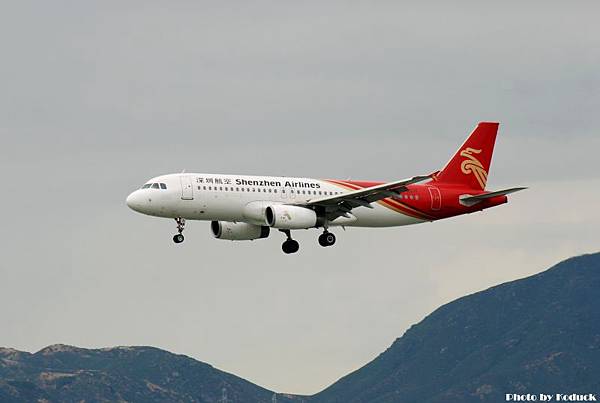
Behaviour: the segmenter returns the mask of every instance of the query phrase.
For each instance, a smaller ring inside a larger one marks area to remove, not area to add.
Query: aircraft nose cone
[[[126,203],[128,207],[135,211],[140,211],[142,207],[142,200],[141,196],[138,191],[133,191],[126,199]]]

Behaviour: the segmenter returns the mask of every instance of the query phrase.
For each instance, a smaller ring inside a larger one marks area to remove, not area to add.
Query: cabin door
[[[186,200],[192,200],[194,199],[192,177],[188,175],[182,175],[181,177],[180,175],[180,180],[182,193],[181,194],[181,199]]]
[[[428,187],[431,199],[431,210],[436,211],[440,210],[441,208],[441,195],[440,190],[436,187]]]

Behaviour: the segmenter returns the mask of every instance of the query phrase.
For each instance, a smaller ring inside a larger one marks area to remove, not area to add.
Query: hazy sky
[[[566,256],[599,250],[600,192],[598,114],[600,110],[600,2],[594,1],[417,2],[304,2],[0,1],[0,165],[3,175],[0,203],[3,219],[0,235],[0,344],[33,352],[53,342],[82,346],[151,345],[188,355],[277,391],[313,393],[369,361],[435,308],[460,296],[541,271]],[[270,239],[238,243],[213,239],[206,222],[188,222],[185,244],[173,245],[174,222],[133,213],[123,202],[128,193],[155,175],[182,171],[307,176],[322,178],[395,180],[440,169],[480,119],[502,122],[488,184],[491,189],[520,185],[531,187],[502,207],[433,224],[378,230],[359,229],[337,230],[338,244],[326,250],[317,244],[318,231],[299,231],[300,253],[286,257],[279,248],[284,236],[274,231]]]

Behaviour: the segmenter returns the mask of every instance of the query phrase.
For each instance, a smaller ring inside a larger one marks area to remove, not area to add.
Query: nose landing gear
[[[177,228],[178,234],[174,235],[173,237],[173,241],[178,244],[183,242],[184,241],[184,237],[182,233],[184,229],[185,225],[185,219],[178,216],[175,220],[177,224]]]
[[[282,247],[283,252],[287,254],[296,253],[299,249],[299,243],[291,238],[291,234],[290,230],[279,230],[284,233],[285,233],[287,237],[286,241],[283,242]]]
[[[334,234],[329,232],[326,230],[319,236],[318,241],[321,246],[326,247],[334,245],[336,241],[336,238]]]

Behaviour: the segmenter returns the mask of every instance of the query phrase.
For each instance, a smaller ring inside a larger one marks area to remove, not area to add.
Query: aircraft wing
[[[353,191],[337,195],[310,200],[305,203],[297,204],[306,207],[324,210],[327,219],[331,221],[340,216],[348,217],[347,215],[353,208],[362,207],[373,208],[370,203],[389,197],[396,196],[407,190],[406,186],[412,184],[424,181],[431,178],[431,174],[426,176],[417,176],[410,178],[374,186]]]

